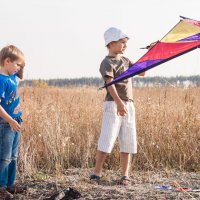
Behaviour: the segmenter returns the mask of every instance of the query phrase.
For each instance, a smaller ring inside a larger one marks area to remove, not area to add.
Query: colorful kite
[[[180,16],[181,20],[160,40],[147,46],[148,52],[144,55],[134,64],[127,70],[118,77],[113,80],[113,81],[103,87],[107,87],[118,82],[148,70],[172,59],[182,55],[200,47],[200,21],[198,21],[188,18]]]

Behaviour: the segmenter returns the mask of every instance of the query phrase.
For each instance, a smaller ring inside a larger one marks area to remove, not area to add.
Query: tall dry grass
[[[180,88],[143,88],[136,91],[137,122],[139,141],[139,154],[136,160],[137,167],[154,169],[152,168],[174,168],[182,170],[200,170],[200,88],[190,88],[186,89]]]
[[[95,155],[99,133],[101,126],[102,108],[105,91],[100,91],[94,87],[69,87],[65,88],[49,87],[25,87],[20,88],[21,102],[21,106],[23,113],[23,130],[20,150],[19,165],[19,169],[25,176],[33,174],[40,170],[58,173],[63,170],[70,167],[93,167],[95,162]],[[133,165],[135,169],[148,169],[175,168],[183,170],[200,170],[200,160],[200,88],[190,88],[186,89],[178,88],[140,88],[134,90],[134,96],[136,109],[138,142],[138,153],[133,160]],[[118,167],[119,163],[119,158],[118,145],[116,145],[113,150],[112,154],[106,160],[105,167],[112,169]]]

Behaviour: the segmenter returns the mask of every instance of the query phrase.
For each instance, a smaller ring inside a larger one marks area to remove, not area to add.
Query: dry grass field
[[[23,113],[23,131],[20,149],[19,164],[20,179],[25,182],[29,179],[33,178],[38,179],[44,179],[50,174],[55,177],[61,177],[69,169],[80,169],[79,174],[82,169],[90,170],[94,166],[96,147],[101,125],[102,108],[105,91],[92,87],[71,87],[61,88],[59,87],[20,87],[21,102],[21,106]],[[173,171],[195,173],[199,180],[200,161],[200,88],[186,88],[188,89],[170,87],[166,88],[155,88],[135,88],[133,92],[136,110],[137,122],[138,146],[138,154],[132,159],[132,165],[133,175],[137,172],[142,172],[146,173],[151,171],[154,175],[164,171],[164,175],[169,174]],[[118,144],[116,143],[112,153],[107,159],[104,167],[109,171],[115,171],[119,174],[119,159]],[[149,198],[137,198],[136,199],[147,199]],[[154,199],[165,199],[161,198],[151,198]],[[94,188],[91,185],[90,189]],[[94,196],[90,198],[94,199]],[[128,197],[123,199],[129,199]]]

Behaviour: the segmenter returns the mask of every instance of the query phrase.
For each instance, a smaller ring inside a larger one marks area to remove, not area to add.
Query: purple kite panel
[[[189,37],[179,40],[180,41],[191,41],[200,40],[200,33],[193,35]]]
[[[112,84],[121,80],[125,79],[125,78],[133,76],[138,74],[151,68],[156,64],[162,61],[163,60],[147,60],[149,61],[145,61],[140,63],[136,63],[134,64],[126,71],[113,81],[112,80]]]

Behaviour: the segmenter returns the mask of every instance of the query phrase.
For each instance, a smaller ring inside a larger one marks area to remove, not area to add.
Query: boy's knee
[[[0,161],[1,165],[9,165],[11,161],[11,159],[1,159]]]

